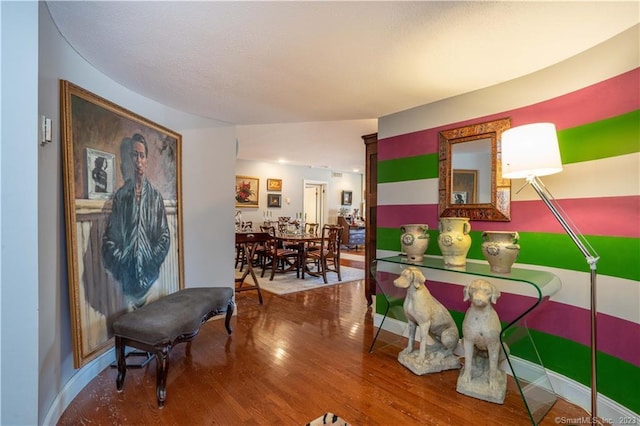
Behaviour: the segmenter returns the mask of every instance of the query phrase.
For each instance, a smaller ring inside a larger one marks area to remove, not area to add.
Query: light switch
[[[52,142],[52,123],[51,119],[43,115],[40,120],[41,128],[41,145],[43,146],[48,143]]]

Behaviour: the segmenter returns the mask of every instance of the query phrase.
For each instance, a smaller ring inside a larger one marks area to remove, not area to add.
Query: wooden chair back
[[[327,283],[327,272],[337,272],[338,280],[341,281],[340,262],[340,255],[341,239],[343,227],[338,225],[323,225],[321,233],[321,240],[320,245],[317,250],[307,251],[305,262],[308,264],[315,264],[318,272],[323,278],[324,282]]]
[[[269,279],[273,280],[275,273],[294,271],[299,275],[298,254],[296,251],[282,246],[280,241],[276,236],[276,231],[274,227],[264,227],[266,232],[272,237],[269,240],[265,245],[264,259],[261,277],[264,277],[265,272],[267,269],[271,269],[271,274]]]
[[[305,223],[305,233],[308,234],[316,236],[318,235],[318,231],[319,225],[318,223]]]
[[[284,222],[278,222],[277,228],[278,226],[278,232],[281,233],[286,233],[287,231],[288,223]]]
[[[339,262],[341,242],[342,233],[344,228],[339,225],[324,225],[322,229],[322,238],[323,256],[333,259],[337,259]]]

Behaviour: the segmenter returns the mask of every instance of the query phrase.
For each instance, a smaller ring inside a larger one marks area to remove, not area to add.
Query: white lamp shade
[[[502,133],[501,143],[502,147],[502,176],[509,179],[524,178],[535,176],[542,176],[562,172],[562,166],[555,125],[551,123],[536,123],[515,127],[507,130]]]

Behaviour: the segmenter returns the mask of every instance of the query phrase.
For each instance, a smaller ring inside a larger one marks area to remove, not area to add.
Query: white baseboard
[[[591,388],[574,380],[550,370],[545,369],[554,392],[559,397],[584,409],[586,418],[591,410]],[[640,420],[640,415],[623,406],[615,401],[599,393],[597,408],[599,417],[613,425],[630,424],[629,422],[635,420],[635,424],[639,424]],[[407,337],[407,323],[391,318],[385,318],[382,329],[403,337]],[[526,375],[530,362],[511,355],[510,360],[514,365],[518,365],[517,371],[524,371]],[[376,313],[373,319],[374,326],[379,327],[384,316]],[[512,374],[507,363],[506,368],[507,373]],[[559,418],[557,423],[562,423]],[[420,336],[416,336],[418,340]]]
[[[68,406],[79,393],[86,386],[101,372],[115,361],[115,351],[111,349],[98,357],[94,360],[79,370],[64,386],[52,403],[43,421],[43,425],[55,425],[58,421]],[[115,390],[115,381],[114,383],[114,392]]]

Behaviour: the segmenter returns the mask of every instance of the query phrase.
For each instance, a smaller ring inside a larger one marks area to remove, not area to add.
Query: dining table
[[[323,240],[321,237],[314,234],[307,233],[287,232],[279,232],[275,234],[277,240],[284,245],[292,246],[293,245],[297,251],[298,255],[298,269],[300,272],[300,278],[305,279],[305,274],[316,277],[320,276],[318,272],[311,271],[305,261],[306,257],[306,253],[309,248],[309,245],[313,243],[319,243]]]

